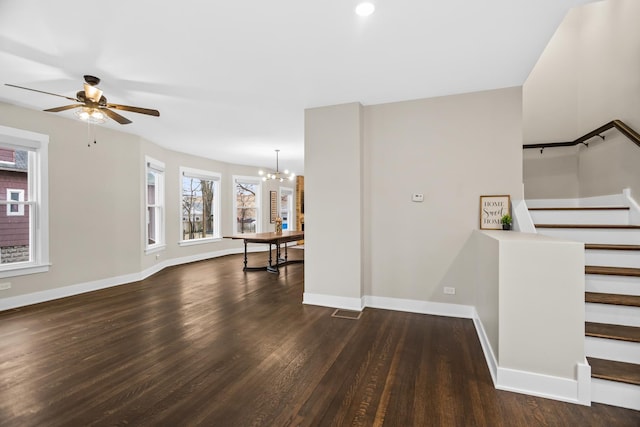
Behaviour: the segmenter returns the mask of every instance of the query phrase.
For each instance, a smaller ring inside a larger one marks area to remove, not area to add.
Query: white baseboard
[[[364,308],[363,299],[359,298],[346,297],[330,295],[316,294],[305,292],[303,294],[303,304],[321,306],[349,310],[360,311]]]
[[[571,379],[500,367],[497,368],[497,389],[561,401],[589,406],[590,404],[589,395],[584,396],[589,390],[589,378],[586,383],[580,384],[578,380]],[[583,366],[577,368],[578,377],[584,382],[585,372],[591,372]]]
[[[491,375],[494,386],[495,388],[498,384],[497,379],[497,375],[498,363],[485,330],[483,325],[474,307],[474,315],[473,320],[480,343]]]
[[[640,386],[612,381],[610,381],[594,378],[592,381],[592,401],[635,410],[640,412]]]
[[[234,254],[243,253],[244,248],[232,248],[228,249],[183,257],[164,260],[140,272],[128,274],[72,285],[62,287],[38,292],[0,299],[0,311],[8,310],[67,297],[134,282],[142,280],[158,272],[167,267],[193,262]],[[257,252],[264,251],[257,247],[255,248],[249,248],[247,252]]]
[[[474,314],[474,307],[465,305],[444,303],[416,300],[394,298],[374,296],[364,296],[364,306],[374,308],[416,313],[462,318],[473,318]]]
[[[473,320],[495,388],[502,390],[546,398],[588,406],[591,404],[591,369],[586,360],[576,365],[576,380],[551,376],[499,367],[497,359],[494,353],[481,320],[474,308],[474,315]]]
[[[629,223],[633,225],[640,225],[640,205],[632,198],[630,188],[625,188],[622,193],[627,205],[630,209],[629,216]]]

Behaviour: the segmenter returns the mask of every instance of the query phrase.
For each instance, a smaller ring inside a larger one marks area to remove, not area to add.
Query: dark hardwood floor
[[[308,426],[640,426],[640,412],[596,404],[586,407],[495,390],[471,320],[368,309],[359,320],[330,317],[333,309],[302,305],[304,264],[288,265],[278,276],[264,272],[242,273],[242,258],[236,255],[167,269],[143,281],[65,299],[0,313],[0,426]],[[257,264],[264,254],[251,254],[252,261]],[[289,250],[290,257],[302,256],[302,251]]]

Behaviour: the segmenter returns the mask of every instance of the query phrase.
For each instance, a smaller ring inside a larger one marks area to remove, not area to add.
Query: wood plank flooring
[[[495,390],[471,320],[367,309],[359,320],[331,317],[334,309],[302,305],[304,264],[289,265],[278,275],[261,272],[242,273],[242,257],[236,255],[169,268],[144,281],[20,309],[0,313],[0,426],[348,426],[639,426],[640,412],[598,404],[587,407]],[[259,263],[264,254],[251,254],[251,262]],[[289,257],[303,256],[303,251],[289,250]]]

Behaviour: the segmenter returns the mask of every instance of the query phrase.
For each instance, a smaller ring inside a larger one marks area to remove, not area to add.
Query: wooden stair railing
[[[523,145],[523,149],[528,149],[537,148],[543,150],[545,148],[574,146],[580,144],[588,145],[587,141],[592,138],[598,136],[604,140],[606,138],[600,134],[614,128],[616,129],[630,140],[640,147],[640,134],[620,120],[616,119],[580,137],[573,141],[563,142],[539,143]]]

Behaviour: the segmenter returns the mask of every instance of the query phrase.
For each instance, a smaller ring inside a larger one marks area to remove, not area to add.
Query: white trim
[[[49,140],[49,136],[47,135],[21,129],[8,127],[0,125],[0,143],[6,146],[10,146],[15,149],[24,150],[26,146],[30,150],[39,150],[44,145],[48,144]]]
[[[533,221],[527,206],[527,202],[524,200],[512,199],[512,214],[514,222],[513,226],[515,231],[527,233],[535,233],[537,232]]]
[[[178,227],[179,233],[178,240],[179,246],[188,246],[196,244],[208,243],[218,241],[222,239],[221,222],[222,177],[221,173],[180,166],[179,171],[179,197],[178,218],[179,222]],[[183,229],[184,225],[183,214],[183,178],[192,178],[209,181],[213,182],[213,224],[214,234],[212,237],[208,237],[197,239],[183,239],[184,233]]]
[[[640,386],[620,382],[610,381],[594,378],[591,385],[592,391],[592,402],[596,402],[640,411]]]
[[[233,229],[233,234],[237,234],[237,202],[236,183],[237,181],[251,183],[257,185],[256,196],[256,213],[255,232],[257,233],[262,232],[263,218],[262,196],[263,186],[263,181],[260,177],[252,176],[233,175],[231,184],[232,204],[232,212],[231,221]]]
[[[210,171],[181,166],[180,169],[180,177],[187,177],[200,179],[214,181],[220,181],[222,174],[217,172]]]
[[[145,249],[144,253],[147,255],[163,251],[166,249],[166,245],[164,244],[155,244],[157,245],[150,246]]]
[[[166,237],[165,230],[166,224],[165,219],[166,215],[165,188],[165,165],[164,163],[149,156],[145,155],[145,170],[143,183],[144,193],[144,253],[148,254],[163,250],[166,246]],[[155,239],[156,243],[149,245],[149,207],[155,208],[156,213],[157,229]],[[148,176],[151,171],[156,175],[155,192],[155,200],[153,205],[149,205],[148,186],[149,188]]]
[[[506,368],[498,367],[497,372],[497,381],[496,388],[502,390],[567,402],[577,404],[587,404],[580,401],[578,398],[580,388],[577,380]],[[582,374],[585,369],[581,369]]]
[[[287,231],[296,231],[296,208],[295,189],[290,187],[279,187],[278,208],[278,217],[281,213],[281,200],[284,195],[288,196],[287,209],[288,214],[287,221]]]
[[[244,248],[232,248],[165,260],[158,263],[138,273],[134,273],[103,279],[38,292],[6,298],[0,298],[0,311],[12,309],[53,300],[67,297],[134,282],[142,280],[158,272],[167,267],[199,261],[234,254],[243,253]],[[261,247],[249,248],[247,252],[257,252],[264,251],[262,244]],[[238,264],[238,268],[241,268],[241,264]]]
[[[211,243],[218,242],[223,240],[223,238],[219,237],[213,237],[211,238],[202,238],[198,239],[182,240],[178,242],[178,245],[182,247],[198,245]]]
[[[361,311],[365,306],[362,298],[357,298],[337,296],[331,295],[315,294],[307,292],[303,292],[303,304],[313,305],[357,311]]]
[[[365,306],[367,307],[391,310],[415,313],[471,319],[474,314],[474,310],[473,306],[417,300],[403,299],[387,297],[373,296],[368,295],[364,297]]]
[[[586,359],[581,363],[577,363],[576,368],[576,373],[578,385],[577,399],[579,404],[587,406],[591,406],[591,368]]]
[[[145,155],[145,163],[147,168],[150,169],[160,172],[164,172],[165,170],[165,163],[161,161],[155,159],[147,155]]]
[[[628,188],[623,189],[622,193],[627,205],[630,209],[629,214],[629,224],[636,225],[640,225],[640,206],[631,196],[631,190]]]
[[[49,271],[49,225],[48,170],[48,151],[49,137],[50,136],[20,129],[0,126],[0,145],[11,148],[15,150],[28,151],[28,199],[27,204],[35,203],[30,214],[30,219],[29,263],[4,264],[0,267],[1,277],[10,277]]]
[[[473,320],[476,330],[490,373],[494,386],[496,388],[497,380],[497,375],[498,363],[485,330],[482,322],[475,308],[474,309],[474,315]]]
[[[48,272],[51,264],[47,263],[48,264],[20,263],[11,264],[12,268],[8,270],[0,270],[0,278],[14,277],[19,276],[40,273]]]

